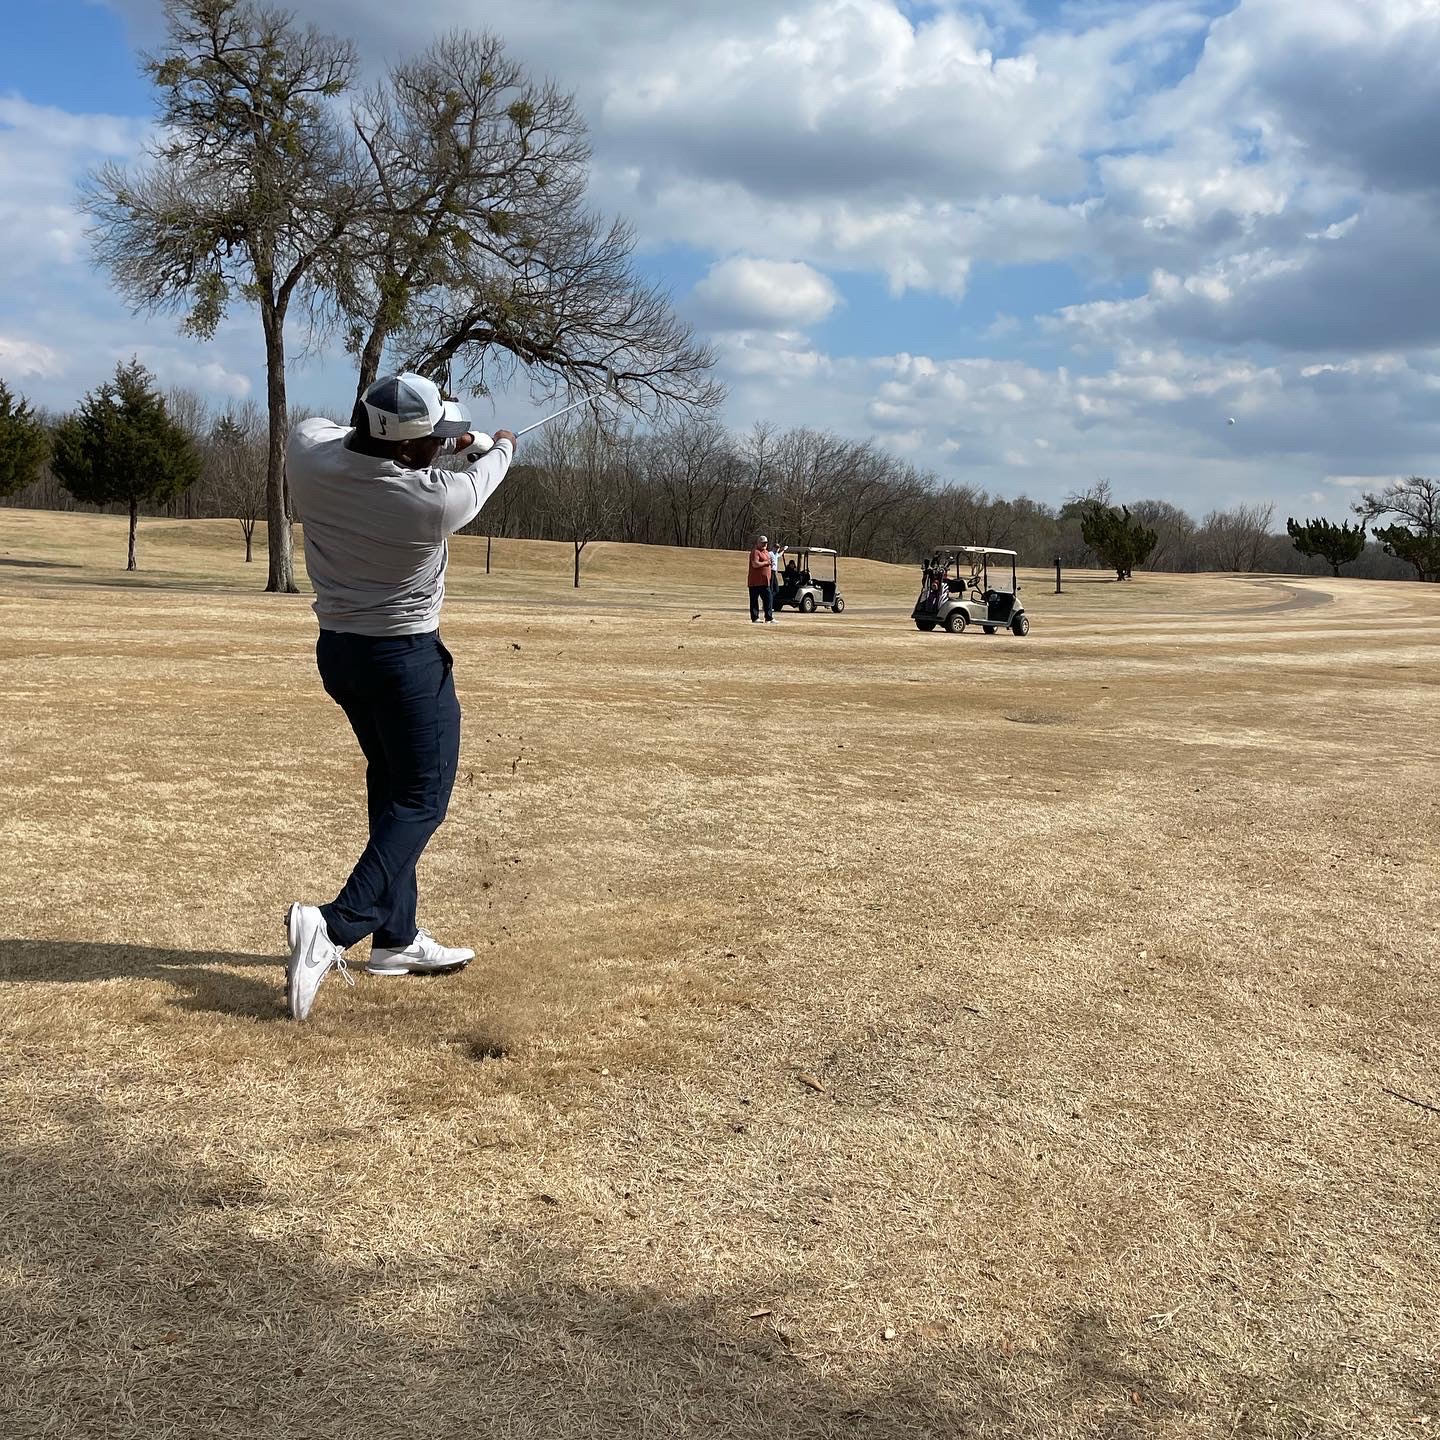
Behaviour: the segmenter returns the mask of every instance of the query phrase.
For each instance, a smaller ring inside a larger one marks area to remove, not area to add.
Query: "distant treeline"
[[[913,564],[936,543],[974,543],[1014,548],[1029,566],[1101,567],[1081,531],[1086,505],[1113,502],[1104,482],[1079,490],[1059,506],[1026,497],[997,495],[914,466],[873,439],[857,441],[805,428],[783,430],[759,423],[741,434],[703,417],[651,433],[618,435],[592,423],[551,427],[522,445],[518,464],[468,534],[570,541],[579,549],[595,539],[721,549],[745,549],[759,530],[781,544],[828,544],[846,555]],[[1165,500],[1117,496],[1157,537],[1144,570],[1328,574],[1326,561],[1299,555],[1271,504],[1256,503],[1194,516]],[[216,413],[191,391],[171,390],[168,412],[189,431],[204,460],[200,481],[162,506],[143,506],[140,513],[173,518],[235,518],[248,531],[263,514],[264,462],[263,418],[252,404]],[[58,510],[83,510],[46,468],[36,481],[0,504]],[[1361,578],[1413,579],[1416,571],[1371,542],[1344,573]]]

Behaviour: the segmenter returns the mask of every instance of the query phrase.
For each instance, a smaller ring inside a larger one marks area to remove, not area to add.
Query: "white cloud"
[[[105,115],[78,115],[11,95],[0,97],[0,232],[5,235],[5,273],[12,279],[61,266],[83,265],[88,257],[84,218],[75,207],[75,186],[90,167],[109,159],[125,160],[138,153],[149,127],[142,121]]]
[[[1381,490],[1400,481],[1403,477],[1397,473],[1385,475],[1326,475],[1322,483],[1339,489],[1360,490]]]
[[[424,30],[489,25],[535,70],[576,91],[593,130],[595,202],[635,222],[645,255],[674,244],[712,266],[686,304],[715,338],[734,392],[729,415],[875,432],[948,473],[1059,494],[1096,475],[1203,507],[1270,491],[1313,503],[1316,487],[1343,499],[1345,478],[1433,470],[1440,461],[1440,430],[1431,418],[1440,389],[1440,174],[1432,138],[1440,127],[1440,8],[1430,0],[1241,0],[1216,17],[1214,0],[1086,3],[1031,9],[1013,0],[902,8],[897,0],[733,0],[725,6],[681,6],[666,0],[427,1]],[[82,227],[71,205],[73,178],[102,155],[134,153],[140,122],[78,116],[0,101],[0,223],[18,239],[6,273],[23,277],[4,324],[11,343],[48,349],[47,385],[93,384],[94,357],[142,344],[193,383],[224,395],[257,373],[258,347],[249,315],[207,349],[181,343],[169,321],[130,322],[85,269]],[[967,328],[857,337],[827,354],[805,332],[827,318],[835,335],[872,312],[843,300],[855,272],[879,277],[891,290],[987,301],[1006,313],[963,311]],[[357,40],[370,68],[415,45],[414,14],[382,0],[303,0],[301,17]],[[1017,289],[985,290],[996,268],[1047,261],[1074,267],[1095,287],[1052,298],[1047,322]],[[110,0],[154,39],[158,0]],[[65,301],[39,301],[47,282]]]
[[[826,318],[840,300],[832,281],[811,266],[799,261],[772,261],[738,256],[715,264],[694,291],[701,319],[715,330],[771,329],[781,331],[812,325]]]
[[[40,343],[22,338],[0,335],[0,374],[22,378],[34,376],[48,377],[59,375],[61,368],[61,357],[53,348]]]
[[[829,357],[815,349],[803,334],[767,331],[737,331],[724,333],[718,337],[723,370],[731,380],[743,384],[762,382],[767,393],[774,397],[804,386],[827,371],[831,364]]]
[[[254,385],[248,376],[231,369],[217,359],[206,360],[198,359],[176,346],[148,344],[136,347],[134,352],[155,375],[162,385],[194,389],[208,396],[242,400],[251,394]]]

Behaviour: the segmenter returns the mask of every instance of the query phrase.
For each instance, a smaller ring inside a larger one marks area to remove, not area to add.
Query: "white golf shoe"
[[[345,962],[343,949],[332,941],[320,910],[311,904],[295,903],[288,909],[286,921],[290,952],[287,974],[287,997],[289,1013],[294,1020],[302,1021],[308,1018],[321,983],[332,968],[337,968],[348,985],[354,984]]]
[[[403,948],[373,947],[365,973],[380,976],[390,976],[406,974],[442,974],[461,969],[473,959],[475,952],[467,947],[444,947],[422,928],[408,947]]]

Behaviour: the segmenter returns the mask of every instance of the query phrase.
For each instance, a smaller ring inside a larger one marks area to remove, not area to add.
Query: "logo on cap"
[[[430,437],[450,438],[467,432],[470,424],[453,403],[449,413],[438,388],[432,381],[411,371],[378,379],[364,393],[362,400],[370,425],[371,434],[397,441]]]

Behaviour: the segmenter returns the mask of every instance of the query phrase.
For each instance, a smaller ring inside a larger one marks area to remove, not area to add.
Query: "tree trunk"
[[[136,534],[138,511],[138,501],[133,495],[129,502],[129,520],[127,572],[137,570],[136,555]]]
[[[361,354],[356,395],[357,401],[377,378],[387,332],[377,324],[370,331]]]
[[[253,525],[248,527],[244,527],[245,551],[245,563],[252,563],[252,557],[253,531]]]
[[[283,327],[285,315],[270,302],[262,299],[262,323],[265,334],[269,431],[266,492],[267,543],[269,568],[266,591],[277,593],[299,593],[294,578],[293,541],[289,518],[284,469],[287,405]]]
[[[573,582],[574,588],[579,588],[580,584],[580,561],[581,553],[586,542],[582,541],[576,541],[574,547],[574,578]]]
[[[486,567],[486,573],[488,576],[491,572],[491,553],[492,537],[487,534]]]

